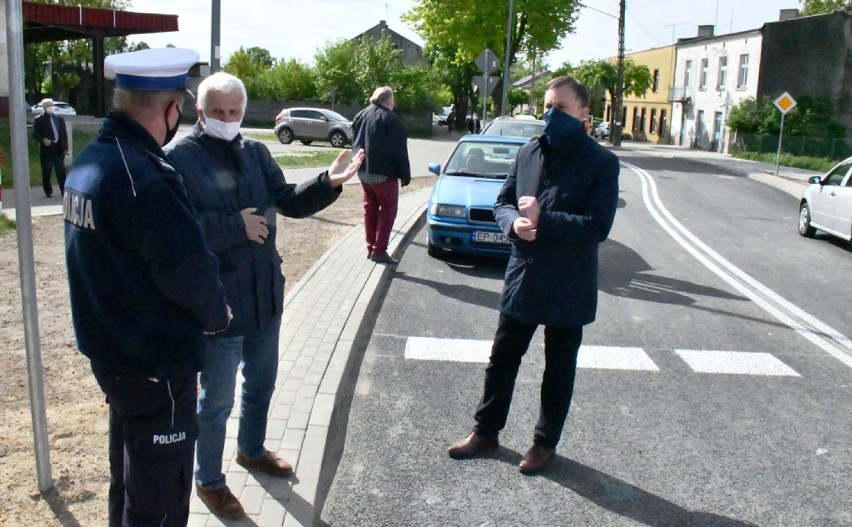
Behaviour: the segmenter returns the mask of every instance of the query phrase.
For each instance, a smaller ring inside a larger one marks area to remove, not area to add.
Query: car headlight
[[[463,218],[466,218],[466,209],[464,206],[446,205],[437,203],[433,203],[430,211],[433,216],[439,216]]]

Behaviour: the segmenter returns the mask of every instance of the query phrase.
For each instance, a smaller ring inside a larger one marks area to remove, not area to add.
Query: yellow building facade
[[[625,137],[629,135],[633,140],[665,144],[671,144],[671,124],[672,104],[670,100],[670,89],[673,85],[676,51],[674,45],[625,54],[625,59],[631,59],[635,64],[647,66],[651,74],[651,86],[643,97],[632,95],[624,97],[621,119],[615,119],[622,123]],[[612,103],[608,93],[604,118],[609,122],[612,110]],[[618,60],[612,57],[610,61]]]

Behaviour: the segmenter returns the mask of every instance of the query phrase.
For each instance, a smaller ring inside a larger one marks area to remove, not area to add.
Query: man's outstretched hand
[[[358,171],[365,157],[364,149],[360,149],[350,157],[348,164],[346,159],[349,155],[351,151],[347,150],[342,151],[341,153],[329,167],[328,172],[331,185],[335,188],[338,187],[353,177]]]

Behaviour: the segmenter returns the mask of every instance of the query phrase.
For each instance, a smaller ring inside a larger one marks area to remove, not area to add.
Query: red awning
[[[97,37],[124,36],[135,34],[178,31],[178,15],[141,13],[75,6],[67,6],[52,4],[45,4],[22,1],[24,28],[24,43],[30,43],[79,39]]]

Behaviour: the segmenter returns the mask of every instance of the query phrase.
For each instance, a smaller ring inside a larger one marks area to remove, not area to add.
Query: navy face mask
[[[545,112],[544,117],[545,127],[543,133],[547,137],[549,145],[555,149],[560,149],[567,145],[571,139],[578,130],[584,129],[584,125],[581,121],[570,115],[556,108],[551,108]]]

